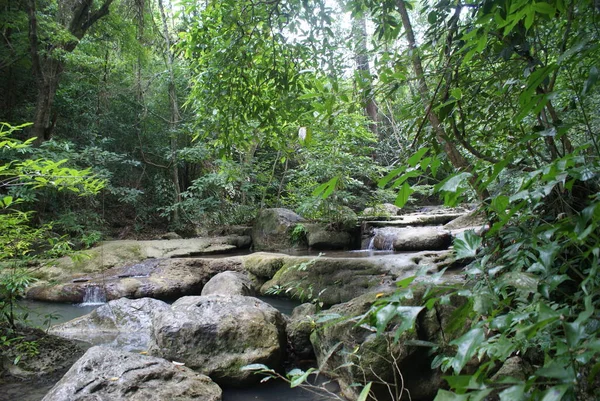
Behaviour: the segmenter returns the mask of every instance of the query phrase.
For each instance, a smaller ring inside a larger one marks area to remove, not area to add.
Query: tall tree
[[[172,41],[170,32],[167,21],[167,17],[162,0],[158,0],[158,4],[160,13],[163,31],[162,35],[165,43],[165,60],[169,76],[168,79],[168,93],[170,109],[170,118],[169,122],[170,132],[171,159],[170,163],[172,179],[175,191],[175,200],[176,204],[181,204],[181,192],[177,159],[177,128],[181,121],[181,114],[176,91],[174,67],[174,58],[172,50]],[[178,206],[173,209],[173,221],[177,222],[179,218]]]
[[[39,30],[38,15],[36,0],[28,0],[29,38],[33,72],[36,82],[37,95],[32,127],[30,131],[30,136],[35,137],[38,143],[50,139],[57,118],[52,116],[52,109],[55,96],[65,64],[64,53],[70,53],[74,51],[80,41],[97,21],[109,13],[109,8],[114,0],[106,0],[99,2],[92,0],[70,0],[60,1],[55,17],[56,27],[60,28],[61,34],[46,35],[42,37]]]
[[[367,44],[368,36],[366,26],[366,15],[354,16],[352,20],[352,34],[354,43],[354,56],[356,64],[356,73],[358,80],[359,89],[362,95],[362,101],[364,105],[365,111],[371,122],[369,127],[372,132],[377,135],[378,131],[377,125],[378,121],[378,107],[375,98],[369,62]]]

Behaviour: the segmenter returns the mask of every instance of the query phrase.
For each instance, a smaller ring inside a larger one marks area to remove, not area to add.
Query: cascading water
[[[395,232],[387,227],[382,228],[375,228],[372,233],[374,234],[369,243],[367,250],[373,251],[377,250],[388,251],[394,251],[394,246]]]
[[[100,305],[106,303],[106,294],[103,288],[99,286],[86,286],[85,291],[83,299],[82,306],[96,305]]]

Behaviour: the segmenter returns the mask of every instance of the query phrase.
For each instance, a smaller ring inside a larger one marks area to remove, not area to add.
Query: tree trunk
[[[66,28],[77,40],[67,42],[49,43],[45,44],[45,52],[41,53],[38,46],[39,42],[36,4],[36,0],[28,0],[29,38],[33,74],[35,78],[37,89],[36,106],[33,119],[33,125],[29,133],[29,137],[36,137],[37,144],[50,139],[56,120],[56,116],[52,117],[52,110],[54,99],[60,80],[60,76],[64,69],[64,63],[60,58],[59,52],[71,52],[76,48],[79,39],[83,38],[91,26],[101,18],[108,14],[110,5],[114,0],[105,0],[100,8],[94,12],[90,12],[95,0],[80,0],[71,7],[66,7],[65,3],[59,3],[59,9],[57,15],[58,22]]]
[[[371,75],[368,57],[368,51],[366,43],[368,38],[366,28],[366,16],[353,18],[352,23],[352,33],[354,44],[354,57],[356,62],[359,84],[359,89],[362,95],[362,101],[364,105],[365,111],[371,122],[369,128],[374,134],[378,135],[378,107],[375,101]]]
[[[471,181],[472,186],[481,200],[488,198],[489,194],[485,188],[481,188],[476,185],[477,179],[477,174],[471,168],[468,162],[459,151],[453,142],[449,139],[439,118],[432,108],[429,89],[426,82],[421,60],[418,51],[414,34],[408,13],[405,4],[403,0],[398,0],[397,5],[405,31],[411,55],[413,67],[417,81],[418,90],[427,114],[427,117],[436,135],[436,139],[443,147],[451,163],[456,170],[469,172],[472,174]]]
[[[166,63],[169,74],[168,93],[171,113],[170,120],[170,131],[171,161],[171,172],[173,183],[175,190],[175,202],[179,205],[181,201],[181,193],[177,157],[178,144],[177,141],[177,128],[181,119],[181,115],[178,103],[175,81],[173,55],[171,48],[171,41],[165,12],[162,0],[158,0],[163,29],[163,34],[165,42],[165,55]],[[176,222],[179,220],[179,212],[177,206],[173,211],[173,221]]]

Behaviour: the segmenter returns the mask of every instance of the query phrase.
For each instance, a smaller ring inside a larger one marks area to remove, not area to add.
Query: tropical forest
[[[0,401],[151,400],[202,401],[345,401],[599,401],[600,395],[600,0],[0,0]]]

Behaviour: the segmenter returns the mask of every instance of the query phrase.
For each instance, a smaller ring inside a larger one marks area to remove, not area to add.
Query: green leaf
[[[424,147],[420,149],[408,159],[407,163],[410,167],[414,167],[419,163],[422,158],[429,150],[429,148],[425,147]]]
[[[583,93],[584,95],[588,93],[591,89],[597,82],[600,74],[599,69],[595,66],[591,66],[588,78],[585,83],[583,89]]]
[[[366,401],[369,395],[369,394],[371,388],[372,382],[368,382],[363,388],[357,400],[358,401]]]
[[[410,185],[406,182],[405,181],[397,196],[394,203],[395,205],[401,208],[405,205],[410,197],[411,194],[415,192]]]
[[[577,322],[571,323],[564,323],[565,335],[567,341],[567,345],[572,348],[579,346],[581,341],[587,337],[585,330],[585,326]]]
[[[468,179],[473,175],[470,173],[464,172],[452,176],[443,182],[441,184],[437,189],[440,191],[453,192],[458,192],[459,190],[468,186]]]
[[[2,205],[2,206],[6,208],[10,206],[13,202],[13,197],[11,196],[5,196],[0,202]]]
[[[468,401],[470,395],[466,394],[456,394],[452,392],[445,390],[438,390],[438,392],[434,400],[435,401]]]
[[[310,374],[315,370],[314,368],[310,368],[305,372],[300,371],[302,370],[297,369],[296,375],[291,375],[292,377],[290,383],[290,387],[293,388],[298,386],[304,383]]]
[[[543,1],[539,2],[536,2],[532,4],[532,8],[537,12],[543,14],[545,14],[550,16],[554,16],[556,13],[556,8],[551,4],[547,2]]]
[[[575,379],[575,375],[572,369],[567,369],[555,361],[551,360],[547,366],[541,368],[536,371],[536,375],[549,378],[557,379],[566,382],[571,382]]]
[[[457,355],[451,360],[451,366],[454,370],[455,374],[459,374],[463,368],[472,358],[476,353],[480,345],[485,339],[485,334],[483,329],[479,328],[476,328],[471,330],[459,338],[454,340],[449,344],[458,346]]]
[[[481,246],[482,242],[482,238],[476,234],[473,230],[468,230],[458,234],[454,240],[454,248],[456,255],[457,259],[471,258],[476,256],[478,250]]]
[[[561,401],[563,397],[566,392],[570,387],[569,385],[564,384],[562,385],[554,386],[547,389],[541,401]]]
[[[383,188],[393,179],[397,176],[402,173],[406,170],[406,166],[401,166],[397,168],[388,173],[388,174],[381,179],[379,180],[378,185],[379,188]]]
[[[239,370],[244,371],[269,371],[270,369],[266,365],[262,364],[250,364],[244,366]]]
[[[519,385],[514,385],[506,389],[499,393],[500,401],[516,401],[525,400],[525,384],[517,384]]]
[[[324,199],[326,199],[335,189],[339,179],[338,175],[327,182],[323,184],[322,184],[315,189],[312,194],[314,196],[319,196]]]

